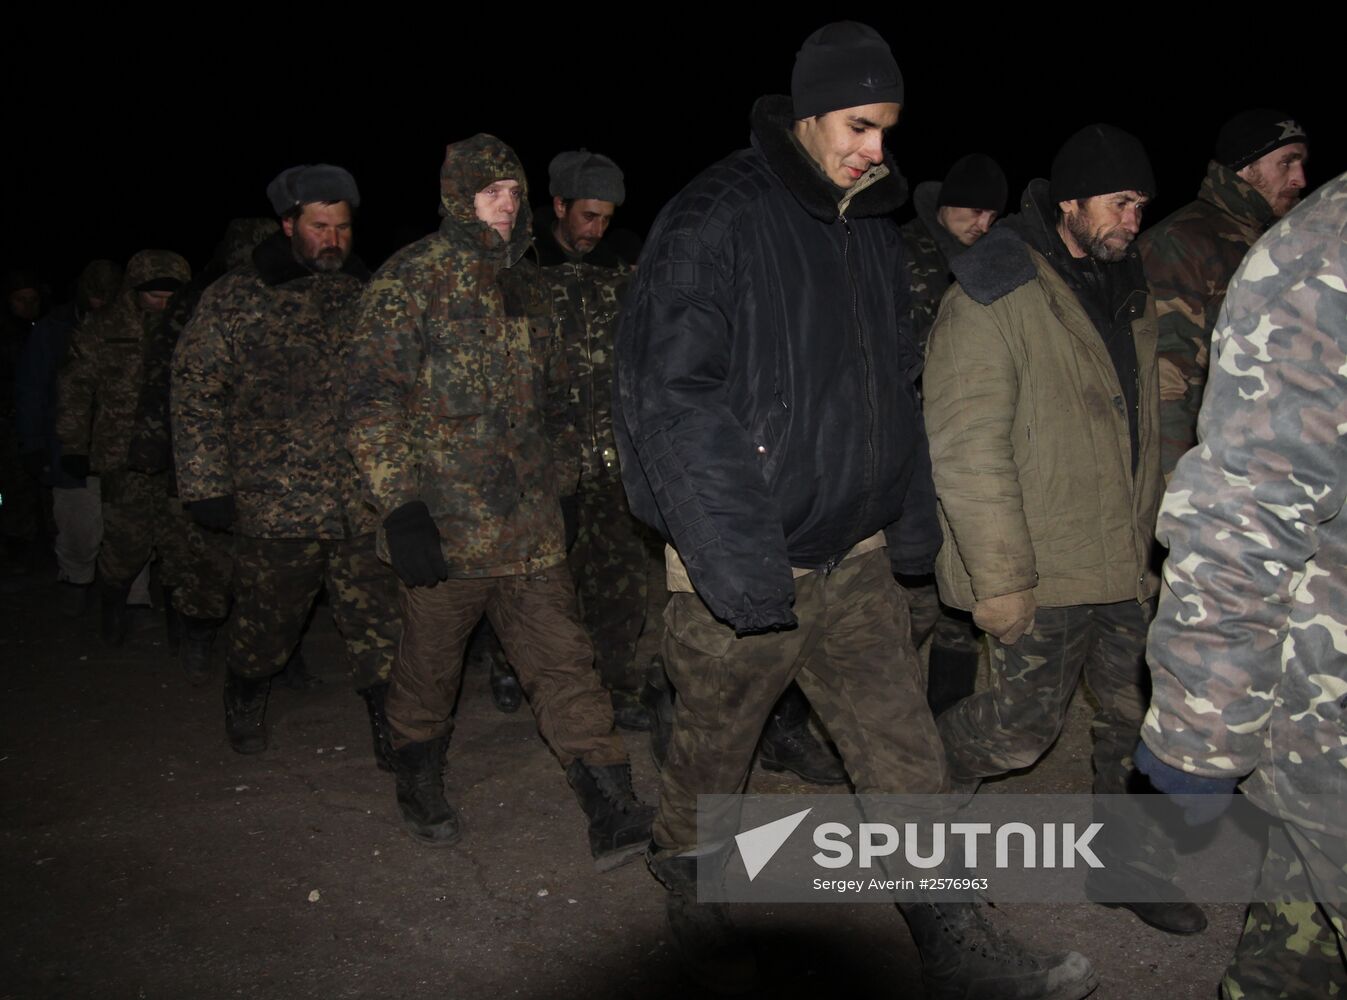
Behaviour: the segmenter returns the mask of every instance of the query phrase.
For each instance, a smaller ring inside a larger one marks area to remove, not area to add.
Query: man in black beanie
[[[1249,248],[1279,218],[1294,207],[1306,183],[1304,165],[1309,155],[1305,130],[1288,114],[1270,109],[1250,109],[1231,118],[1222,127],[1196,199],[1147,231],[1137,242],[1155,301],[1159,326],[1159,362],[1162,471],[1168,478],[1180,457],[1196,444],[1196,426],[1206,381],[1210,338],[1230,280]]]
[[[618,327],[615,424],[623,478],[633,512],[664,535],[670,599],[663,659],[678,695],[649,858],[652,871],[669,889],[666,909],[672,938],[691,977],[719,992],[748,991],[757,981],[756,965],[719,905],[697,902],[697,874],[715,878],[734,842],[699,842],[698,796],[742,792],[763,725],[783,688],[797,679],[837,745],[858,794],[945,793],[949,784],[936,729],[924,698],[903,595],[890,571],[929,572],[938,543],[927,444],[914,382],[920,366],[908,325],[902,242],[889,215],[906,198],[906,185],[884,148],[884,133],[896,125],[904,96],[902,76],[886,42],[868,26],[841,21],[815,31],[797,54],[790,96],[764,96],[752,110],[752,145],[707,169],[665,207],[651,232]],[[902,903],[922,960],[929,997],[1082,997],[1096,982],[1088,962],[1077,953],[1035,956],[990,926],[979,904]],[[896,520],[899,526],[886,554],[884,527]]]
[[[936,568],[941,600],[967,610],[992,639],[991,686],[945,711],[938,722],[954,781],[972,790],[982,779],[1034,764],[1056,740],[1082,672],[1098,704],[1093,724],[1095,793],[1124,793],[1133,774],[1131,755],[1147,704],[1144,649],[1159,582],[1151,559],[1160,493],[1155,311],[1133,242],[1156,182],[1139,140],[1111,125],[1092,125],[1071,136],[1054,159],[1050,180],[1033,180],[1021,200],[1020,210],[952,263],[955,279],[932,331],[924,379],[926,416],[945,543]],[[1126,906],[1151,925],[1175,933],[1195,933],[1207,922],[1198,906],[1176,899],[1165,877],[1174,871],[1173,848],[1158,835],[1136,835],[1133,845],[1145,858],[1141,869],[1111,855],[1107,871],[1126,885],[1086,881],[1090,898]]]

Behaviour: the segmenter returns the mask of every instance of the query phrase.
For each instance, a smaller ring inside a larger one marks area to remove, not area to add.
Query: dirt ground
[[[233,754],[224,738],[219,686],[191,689],[167,648],[159,615],[140,610],[124,649],[100,647],[95,613],[73,622],[54,613],[52,584],[35,583],[0,597],[0,888],[0,997],[201,998],[681,998],[700,995],[680,974],[664,930],[662,892],[641,863],[598,876],[587,853],[582,817],[557,763],[538,737],[528,709],[507,717],[491,706],[484,675],[466,677],[450,754],[449,792],[464,816],[464,839],[448,849],[423,849],[401,831],[390,777],[374,767],[363,703],[349,688],[341,645],[322,607],[304,644],[308,664],[327,683],[313,692],[274,691],[269,708],[271,747],[255,758]],[[767,977],[761,997],[920,997],[917,956],[902,921],[890,906],[736,907],[737,917],[753,936]],[[1090,905],[999,907],[1000,916],[1023,938],[1042,947],[1073,947],[1091,958],[1101,977],[1098,1000],[1211,998],[1238,937],[1242,906],[1210,906],[1210,929],[1189,939],[1161,934],[1124,912]],[[1005,790],[1077,792],[1089,789],[1088,712],[1078,700],[1067,732],[1049,757],[1027,775],[1009,779]],[[627,734],[638,790],[652,802],[658,789],[644,734]],[[812,788],[755,770],[752,791],[808,791]]]

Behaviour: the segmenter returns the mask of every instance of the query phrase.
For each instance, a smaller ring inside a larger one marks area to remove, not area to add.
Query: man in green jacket
[[[993,640],[990,689],[964,699],[941,716],[939,725],[954,781],[972,789],[982,779],[1034,764],[1056,740],[1082,672],[1098,703],[1094,724],[1094,792],[1124,793],[1133,769],[1130,756],[1146,707],[1144,646],[1158,581],[1152,565],[1153,531],[1160,492],[1155,313],[1133,242],[1156,183],[1141,142],[1114,126],[1092,124],[1067,141],[1054,159],[1050,181],[1031,181],[1019,212],[952,262],[957,284],[947,295],[932,333],[924,379],[926,416],[945,542],[936,564],[942,600],[968,611]],[[1088,883],[1092,898],[1120,902],[1160,929],[1189,934],[1205,927],[1204,915],[1192,903],[1161,902],[1173,864],[1172,848],[1160,838],[1139,836],[1145,868],[1108,866],[1125,884]],[[1133,891],[1152,883],[1155,893]]]

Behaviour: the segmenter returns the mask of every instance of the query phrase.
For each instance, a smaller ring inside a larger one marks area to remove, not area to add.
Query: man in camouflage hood
[[[178,340],[196,310],[204,290],[228,272],[248,264],[254,249],[280,229],[275,219],[241,218],[230,221],[211,261],[186,284],[174,298],[163,321],[155,328],[146,346],[144,383],[137,406],[134,434],[128,453],[129,466],[142,473],[172,472],[169,401],[171,360]],[[182,619],[182,664],[190,682],[204,684],[210,675],[210,652],[216,632],[228,611],[230,578],[232,571],[232,537],[201,528],[187,513],[178,513],[173,528],[181,534],[190,557],[172,599]]]
[[[398,801],[409,833],[433,847],[458,839],[458,819],[443,795],[442,772],[467,637],[484,613],[491,621],[523,686],[543,736],[561,761],[588,817],[591,850],[601,871],[634,857],[647,843],[652,812],[633,798],[624,747],[614,731],[612,707],[594,672],[592,645],[578,619],[574,589],[566,569],[560,496],[575,492],[579,472],[574,443],[554,454],[553,441],[566,438],[567,385],[562,342],[553,327],[550,296],[531,262],[521,260],[531,238],[525,174],[514,152],[494,136],[478,135],[448,147],[441,174],[440,231],[399,251],[378,272],[361,306],[348,399],[349,445],[363,477],[367,498],[382,518],[382,549],[399,577],[403,632],[386,705],[396,760]]]
[[[62,447],[62,470],[78,481],[93,473],[99,474],[104,528],[98,559],[105,641],[118,646],[124,641],[127,627],[126,601],[133,581],[156,552],[161,560],[160,581],[166,587],[177,586],[187,558],[179,537],[167,529],[171,519],[168,475],[139,473],[130,468],[128,454],[134,430],[136,406],[145,380],[145,345],[176,291],[191,277],[190,267],[183,257],[165,250],[144,250],[129,258],[119,297],[107,308],[93,314],[74,331],[58,379],[57,433]]]
[[[1160,511],[1157,535],[1169,548],[1160,600],[1147,645],[1153,690],[1135,759],[1157,788],[1178,796],[1192,822],[1218,814],[1236,790],[1284,822],[1271,829],[1256,902],[1252,904],[1234,960],[1221,983],[1222,998],[1336,996],[1347,979],[1347,812],[1343,812],[1347,662],[1342,653],[1347,618],[1347,440],[1341,432],[1347,409],[1347,183],[1347,173],[1330,182],[1257,241],[1231,280],[1211,343],[1211,371],[1197,429],[1200,444],[1179,460]]]
[[[1138,241],[1147,279],[1155,298],[1159,326],[1158,361],[1161,389],[1161,469],[1168,477],[1180,457],[1196,443],[1196,423],[1205,383],[1211,334],[1230,279],[1251,245],[1279,218],[1289,210],[1305,185],[1304,163],[1308,156],[1307,133],[1294,119],[1280,111],[1254,109],[1235,116],[1223,126],[1196,199],[1151,228]]]
[[[366,699],[379,766],[387,767],[382,703],[398,631],[393,605],[393,577],[375,556],[373,515],[359,499],[357,472],[345,447],[341,397],[350,363],[350,320],[369,273],[353,252],[353,214],[360,201],[354,178],[340,167],[321,164],[289,168],[272,181],[267,192],[283,228],[255,246],[248,262],[207,287],[176,348],[172,368],[172,438],[180,496],[203,529],[234,532],[235,605],[224,635],[226,732],[234,751],[254,754],[266,749],[265,706],[271,680],[294,654],[319,589],[325,587],[351,662],[353,686]],[[239,248],[256,226],[240,226]]]

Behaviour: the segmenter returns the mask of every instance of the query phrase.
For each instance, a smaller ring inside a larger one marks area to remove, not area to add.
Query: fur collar
[[[533,249],[539,267],[551,267],[569,263],[583,263],[604,268],[617,269],[623,266],[623,262],[603,239],[591,252],[583,255],[576,255],[564,249],[556,238],[553,229],[555,217],[550,203],[534,212],[534,234]]]
[[[265,284],[272,287],[302,278],[316,276],[317,272],[312,271],[295,259],[289,238],[282,232],[277,232],[257,246],[252,255],[252,260]],[[353,253],[346,260],[340,273],[351,276],[363,283],[369,281],[370,273],[360,258]]]
[[[803,150],[793,135],[792,102],[787,95],[767,95],[755,102],[751,117],[753,146],[766,160],[770,168],[810,215],[822,221],[833,222],[839,217],[839,205],[848,194],[827,179]],[[907,200],[908,185],[886,152],[884,161],[890,173],[853,197],[846,212],[853,217],[870,217],[891,214]]]

